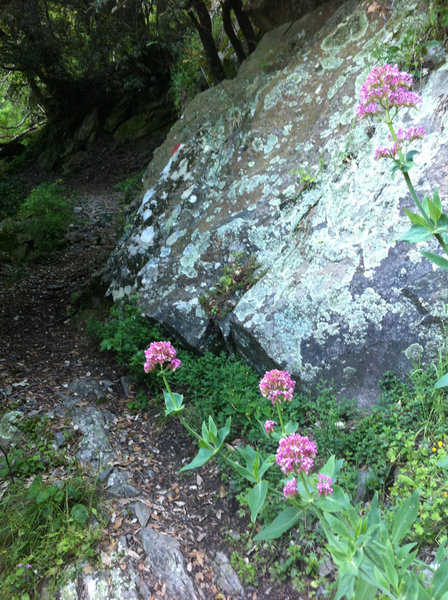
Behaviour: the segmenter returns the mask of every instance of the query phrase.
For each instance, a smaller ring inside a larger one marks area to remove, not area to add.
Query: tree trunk
[[[249,54],[253,52],[257,45],[257,37],[253,28],[250,20],[246,13],[244,13],[243,9],[242,0],[230,0],[231,6],[234,12],[242,32],[246,40],[248,46]]]
[[[245,60],[246,56],[241,43],[236,34],[234,30],[233,25],[231,19],[230,13],[232,6],[232,0],[224,0],[221,5],[222,11],[223,26],[224,30],[230,41],[234,49],[237,56],[238,61],[240,64]]]
[[[211,74],[214,80],[219,82],[226,78],[215,44],[212,33],[212,25],[209,13],[206,6],[202,0],[188,0],[187,12],[197,30],[200,37]]]

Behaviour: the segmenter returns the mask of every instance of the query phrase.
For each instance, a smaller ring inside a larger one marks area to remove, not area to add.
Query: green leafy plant
[[[325,166],[324,160],[322,156],[319,159],[319,164],[318,168],[314,170],[310,167],[300,167],[296,169],[291,170],[290,173],[298,176],[301,189],[298,198],[302,192],[312,189],[316,184],[322,171],[324,170]]]
[[[209,83],[207,73],[207,63],[204,56],[199,35],[195,30],[185,36],[183,45],[179,53],[177,61],[171,70],[171,78],[170,93],[177,111],[181,112],[192,98],[204,88],[209,87]]]
[[[62,581],[64,571],[69,561],[79,558],[85,559],[95,556],[95,547],[101,531],[91,520],[102,520],[98,511],[99,499],[96,481],[88,478],[79,470],[75,462],[68,460],[60,451],[56,452],[52,444],[52,435],[45,420],[37,418],[24,418],[20,424],[20,438],[17,437],[17,427],[14,423],[15,446],[10,454],[11,463],[10,470],[15,474],[13,479],[7,486],[3,485],[0,507],[0,598],[8,600],[40,597],[40,587],[45,580],[51,591]],[[7,429],[11,433],[9,411],[2,417],[2,435]],[[0,469],[0,477],[8,477],[7,465],[3,464]],[[57,472],[57,478],[48,474]]]
[[[143,187],[143,173],[139,172],[130,176],[121,182],[115,185],[114,188],[117,191],[121,192],[122,196],[121,195],[120,203],[122,206],[126,206],[142,191]]]
[[[64,242],[64,236],[69,225],[74,220],[72,207],[68,199],[68,193],[60,181],[53,183],[44,183],[33,190],[24,201],[13,218],[8,219],[2,222],[0,230],[0,250],[10,256],[13,260],[20,261],[25,259],[30,260],[36,259],[46,253],[55,252]]]
[[[3,174],[0,178],[0,214],[3,219],[14,216],[22,203],[26,197],[25,187],[21,178],[15,175]]]
[[[110,310],[110,317],[105,323],[93,319],[88,322],[86,328],[86,334],[95,340],[100,341],[100,351],[109,351],[114,352],[120,365],[124,365],[128,367],[132,376],[137,379],[141,377],[141,367],[144,357],[144,350],[150,341],[161,337],[161,327],[142,316],[141,311],[137,304],[137,297],[129,299],[124,299],[116,303]]]
[[[230,562],[232,566],[235,570],[238,576],[243,583],[247,585],[252,585],[257,586],[258,584],[257,569],[255,565],[253,565],[247,557],[243,557],[238,551],[234,551],[231,555]]]
[[[423,442],[413,437],[404,440],[403,446],[397,464],[398,469],[394,483],[390,490],[390,496],[394,501],[401,500],[411,494],[416,490],[420,490],[420,504],[418,514],[413,527],[413,538],[420,542],[433,544],[446,534],[448,526],[448,509],[447,505],[448,487],[445,470],[440,466],[440,461],[447,458],[447,446],[445,441],[440,439],[432,443]]]
[[[88,558],[95,555],[94,547],[99,537],[99,530],[95,528],[86,529],[88,521],[92,516],[99,516],[93,504],[96,494],[96,487],[79,475],[74,475],[54,483],[44,480],[38,474],[29,488],[21,483],[9,486],[1,501],[0,528],[0,565],[2,576],[0,583],[0,596],[6,600],[15,599],[25,593],[36,593],[43,581],[55,584],[68,562],[74,558]],[[32,568],[21,572],[24,564],[31,564]]]
[[[135,399],[127,403],[128,408],[131,413],[136,413],[145,411],[147,407],[148,403],[147,395],[144,390],[139,390],[136,395]]]
[[[448,568],[448,552],[444,542],[440,545],[435,561],[435,567],[429,567],[417,558],[415,543],[402,544],[418,516],[420,492],[416,491],[402,502],[390,523],[383,519],[376,494],[366,514],[359,513],[348,494],[335,483],[343,461],[331,456],[316,474],[312,473],[317,452],[316,444],[305,436],[296,434],[297,423],[291,422],[284,424],[282,413],[284,403],[291,400],[295,384],[287,372],[275,370],[266,373],[259,385],[262,396],[272,401],[279,423],[269,419],[264,426],[267,435],[280,442],[275,456],[263,457],[249,446],[236,449],[240,456],[229,456],[224,450],[224,443],[230,431],[230,417],[223,428],[218,428],[211,416],[202,425],[201,435],[195,431],[182,416],[185,409],[182,396],[172,392],[167,379],[168,374],[182,366],[170,342],[153,342],[146,352],[145,372],[156,371],[163,379],[166,390],[164,394],[167,416],[175,415],[198,442],[199,452],[191,462],[182,468],[183,471],[203,466],[219,454],[234,469],[249,482],[250,487],[245,497],[253,524],[269,496],[268,492],[275,493],[264,476],[275,461],[285,476],[283,494],[289,506],[280,511],[273,521],[258,533],[254,540],[276,539],[293,527],[309,512],[318,520],[328,543],[327,547],[338,570],[336,600],[343,598],[373,600],[380,592],[383,598],[391,600],[407,600],[411,598],[427,600],[447,600]],[[427,580],[424,569],[433,571],[432,581]]]
[[[213,288],[198,299],[209,318],[216,322],[234,309],[242,293],[250,289],[262,277],[262,273],[254,274],[261,266],[253,256],[248,257],[241,253],[234,253],[232,263],[224,268],[223,274]]]
[[[372,70],[360,91],[361,100],[357,110],[358,119],[369,118],[376,118],[387,125],[389,132],[389,138],[393,143],[390,147],[379,146],[375,152],[375,159],[388,159],[392,161],[391,173],[402,172],[411,197],[418,210],[418,214],[404,209],[412,224],[411,228],[400,240],[412,243],[426,242],[434,236],[447,258],[425,250],[420,251],[422,255],[440,268],[448,269],[448,215],[444,213],[437,188],[433,190],[432,198],[426,195],[422,198],[418,197],[409,175],[410,171],[414,165],[414,158],[418,151],[408,149],[414,141],[422,139],[426,133],[423,127],[411,127],[405,130],[395,128],[394,121],[398,113],[404,109],[417,107],[421,100],[419,94],[409,91],[414,81],[408,73],[399,71],[397,66],[383,65]],[[448,375],[437,380],[436,388],[448,385]]]

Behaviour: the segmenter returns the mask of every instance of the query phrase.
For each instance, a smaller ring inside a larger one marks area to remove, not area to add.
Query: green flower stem
[[[414,202],[430,229],[434,229],[434,224],[424,209],[416,193],[408,173],[402,170],[402,173],[407,185],[409,191]],[[385,121],[388,127],[394,142],[398,143],[398,140],[392,124],[392,119],[388,110],[386,110],[386,116]],[[441,235],[437,233],[438,234],[434,234],[437,240],[447,256],[448,256],[448,246]],[[405,161],[401,148],[398,148],[399,163],[404,167]]]
[[[241,466],[230,458],[225,454],[221,453],[222,458],[228,462],[235,470],[237,470],[236,468]],[[273,488],[268,482],[268,490],[275,495],[276,495],[283,498],[283,496],[282,492],[281,492],[275,488]]]
[[[424,209],[416,193],[411,181],[408,173],[401,170],[412,198],[417,207],[430,229],[434,229],[434,224]],[[390,115],[388,110],[386,110],[386,116],[385,121],[389,129],[393,141],[398,144],[398,139],[395,132]],[[405,164],[405,158],[400,147],[398,147],[399,163],[403,168]],[[436,237],[446,253],[448,254],[448,249],[444,243],[440,235],[436,233]]]
[[[409,190],[414,201],[420,211],[422,215],[425,219],[430,225],[432,230],[434,228],[434,224],[429,218],[426,214],[418,198],[414,188],[411,181],[408,173],[402,172],[403,175]],[[434,234],[437,240],[447,256],[448,256],[448,247],[441,234],[437,233],[438,234]]]
[[[199,442],[203,438],[192,428],[190,426],[181,415],[178,415],[180,420],[182,424]],[[177,408],[177,403],[169,385],[165,372],[162,367],[161,371],[161,375],[163,379],[166,388],[173,402],[173,403]]]
[[[13,474],[9,461],[7,453],[3,448],[3,447],[0,446],[0,450],[3,454],[5,458],[7,466],[12,483],[15,484],[15,480],[14,479]]]
[[[311,494],[308,487],[304,476],[303,471],[300,471],[300,476],[303,484],[309,497],[311,497]],[[317,511],[316,507],[314,507],[316,511]]]
[[[282,415],[282,411],[281,409],[280,402],[276,402],[277,406],[277,410],[281,427],[282,433],[284,436],[286,433],[284,426]]]
[[[195,437],[198,441],[202,440],[202,438],[186,421],[181,415],[178,415],[179,419],[181,423],[190,433],[193,437]]]

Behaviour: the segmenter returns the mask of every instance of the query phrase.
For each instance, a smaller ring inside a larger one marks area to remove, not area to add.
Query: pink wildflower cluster
[[[285,499],[292,498],[298,495],[297,485],[297,481],[294,477],[293,479],[288,481],[285,485],[283,489],[283,492]]]
[[[298,434],[292,434],[280,440],[276,455],[276,461],[284,474],[305,472],[307,475],[314,465],[314,458],[317,452],[316,444],[305,437]]]
[[[285,400],[292,401],[295,385],[295,381],[292,380],[290,374],[286,371],[274,370],[265,373],[264,377],[260,381],[259,386],[262,396],[271,400],[273,405],[277,402],[281,403],[282,399]]]
[[[408,146],[413,140],[422,139],[426,133],[425,129],[420,126],[416,127],[412,127],[406,130],[399,129],[396,134],[397,141],[393,143],[393,146],[387,147],[379,146],[375,152],[375,159],[377,160],[383,158],[396,158],[398,151],[403,149],[405,154]],[[390,134],[388,139],[392,140],[392,136]]]
[[[274,431],[275,427],[277,424],[277,422],[272,420],[266,420],[264,424],[264,428],[266,432],[268,435]]]
[[[413,80],[412,76],[405,72],[400,72],[397,65],[393,66],[389,65],[382,65],[374,68],[370,73],[360,91],[360,103],[356,112],[359,119],[376,115],[392,108],[415,107],[421,102],[421,97],[417,94],[409,90],[413,84]]]
[[[326,497],[328,495],[332,495],[333,493],[333,488],[331,487],[332,483],[332,478],[326,475],[322,474],[318,474],[318,480],[317,487],[319,494],[319,498],[323,493]]]
[[[144,365],[144,369],[146,373],[153,370],[158,365],[163,365],[168,362],[167,369],[174,371],[181,365],[181,361],[176,358],[177,354],[176,351],[170,342],[162,341],[151,343],[149,347],[145,352],[146,361]]]

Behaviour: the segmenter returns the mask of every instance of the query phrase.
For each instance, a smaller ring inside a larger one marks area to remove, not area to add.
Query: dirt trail
[[[218,549],[230,556],[232,549],[225,541],[225,533],[243,531],[246,523],[237,516],[237,504],[222,484],[216,467],[209,466],[186,477],[179,477],[178,471],[183,461],[194,454],[195,449],[176,424],[163,422],[156,411],[134,417],[129,414],[121,379],[125,374],[114,362],[112,358],[86,343],[74,305],[74,298],[88,287],[94,272],[101,268],[117,240],[114,221],[119,211],[114,185],[145,165],[149,151],[138,147],[124,156],[115,156],[113,165],[109,157],[106,170],[101,167],[105,152],[100,153],[83,173],[71,178],[63,178],[64,185],[75,192],[79,200],[75,203],[78,221],[69,231],[67,243],[57,254],[27,267],[22,277],[9,287],[1,286],[0,294],[0,389],[13,390],[0,401],[7,405],[18,399],[28,414],[53,410],[61,404],[61,395],[74,380],[87,379],[110,382],[104,406],[116,416],[116,436],[123,469],[130,469],[147,502],[153,505],[149,526],[175,537],[190,565],[190,573],[206,600],[231,598],[220,593],[213,583],[214,577],[211,558]],[[139,560],[143,552],[137,535],[140,525],[133,515],[126,512],[126,506],[116,503],[113,517],[104,533],[103,552],[112,551],[120,535],[127,535],[129,548],[136,554],[134,568],[143,578],[152,598],[167,598],[163,583],[148,574]],[[260,575],[259,587],[245,586],[244,598],[280,600],[307,600],[286,584],[273,584],[267,573]],[[55,430],[64,426],[55,418]],[[154,474],[147,478],[148,469]]]

